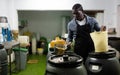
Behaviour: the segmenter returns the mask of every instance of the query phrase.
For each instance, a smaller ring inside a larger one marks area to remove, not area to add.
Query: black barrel
[[[112,47],[116,49],[116,50],[120,52],[120,37],[109,37],[108,40],[108,44]]]
[[[87,72],[83,64],[83,60],[82,57],[78,56],[79,55],[71,54],[67,53],[66,55],[66,53],[62,55],[58,55],[50,56],[48,59],[46,70],[46,71],[45,75],[87,75]]]
[[[8,64],[7,57],[7,53],[3,45],[1,43],[0,46],[0,75],[7,75],[8,73]]]
[[[116,52],[114,50],[110,50],[107,52],[102,52],[90,53],[85,63],[86,68],[88,73],[88,75],[120,75],[120,64],[117,58],[116,57]]]

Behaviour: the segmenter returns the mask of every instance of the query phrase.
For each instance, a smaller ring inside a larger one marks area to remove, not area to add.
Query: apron
[[[80,26],[76,21],[77,26],[76,30],[77,28],[77,31],[75,41],[74,52],[79,55],[83,57],[83,61],[85,61],[88,56],[89,52],[94,51],[95,50],[93,41],[90,35],[90,30],[91,32],[90,28],[91,29],[89,24],[87,24]]]

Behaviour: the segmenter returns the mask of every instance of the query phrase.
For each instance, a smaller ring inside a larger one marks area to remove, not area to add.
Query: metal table
[[[10,70],[9,68],[10,75],[12,75],[12,72],[11,67],[12,69],[11,62],[11,57],[12,49],[17,46],[18,46],[20,50],[20,43],[18,41],[12,40],[13,41],[8,41],[3,43],[4,46],[7,51],[9,58],[9,62]],[[19,65],[20,67],[20,62]],[[20,53],[19,54],[20,56]],[[19,70],[20,72],[20,69]]]

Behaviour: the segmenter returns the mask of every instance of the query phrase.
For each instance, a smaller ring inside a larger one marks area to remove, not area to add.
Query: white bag
[[[94,43],[95,48],[95,52],[104,52],[108,51],[108,36],[107,31],[99,31],[101,32],[96,32],[90,33],[92,39]]]

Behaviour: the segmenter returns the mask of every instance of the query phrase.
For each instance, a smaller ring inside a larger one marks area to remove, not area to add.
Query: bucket
[[[43,48],[37,48],[39,56],[40,55],[42,55],[44,50]]]
[[[101,31],[99,32],[94,32],[90,34],[92,39],[94,43],[95,48],[95,52],[104,52],[108,51],[108,36],[107,31]]]

